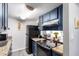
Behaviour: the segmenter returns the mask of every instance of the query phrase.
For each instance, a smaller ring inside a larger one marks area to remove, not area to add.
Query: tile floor
[[[14,52],[10,55],[13,56],[34,56],[31,54],[26,54],[28,53],[24,50],[20,50],[16,52]]]

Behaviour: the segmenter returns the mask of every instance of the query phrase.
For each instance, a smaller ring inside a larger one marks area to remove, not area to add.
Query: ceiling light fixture
[[[35,9],[31,6],[29,5],[26,5],[26,9],[27,8],[32,11]]]
[[[24,19],[28,18],[31,14],[31,12],[29,12],[21,14],[20,18],[24,20]]]
[[[27,5],[25,4],[24,12],[20,14],[19,13],[19,17],[23,20],[25,20],[25,19],[30,17],[30,16],[37,10],[32,7],[33,6]]]

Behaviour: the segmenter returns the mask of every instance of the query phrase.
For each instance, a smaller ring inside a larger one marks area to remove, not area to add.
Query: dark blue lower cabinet
[[[46,48],[43,46],[37,45],[37,56],[51,56],[52,54],[52,53],[51,49]]]
[[[34,41],[32,41],[32,50],[33,56],[51,56],[52,54],[52,53],[51,49],[47,49],[41,46]]]
[[[37,56],[37,42],[36,44],[33,40],[32,43],[32,48],[33,56]]]

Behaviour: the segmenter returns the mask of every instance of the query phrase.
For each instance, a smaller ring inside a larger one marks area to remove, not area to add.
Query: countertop
[[[1,47],[0,48],[0,56],[7,56],[9,52],[11,46],[11,42],[12,40],[11,39],[7,39],[8,42],[6,43],[7,44]]]
[[[43,38],[32,38],[32,40],[36,42],[42,40],[46,40]]]
[[[52,48],[53,51],[58,53],[59,54],[63,55],[63,45],[59,45],[61,46],[58,46],[54,48]]]
[[[57,47],[53,47],[52,50],[53,51],[61,55],[63,55],[63,44],[59,44]],[[36,42],[42,40],[46,40],[43,38],[32,38],[32,40]]]

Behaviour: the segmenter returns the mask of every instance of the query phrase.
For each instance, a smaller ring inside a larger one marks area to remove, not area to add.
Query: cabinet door
[[[3,2],[2,4],[2,32],[4,30],[5,24],[5,6]]]
[[[47,14],[43,15],[43,22],[46,22],[50,20],[49,13],[45,13]]]
[[[33,41],[32,42],[32,51],[34,56],[37,56],[37,43]]]
[[[4,26],[4,30],[8,28],[8,4],[6,2],[4,5],[5,16],[4,19],[5,17],[4,21],[5,19],[4,24],[5,22]]]
[[[43,17],[41,15],[39,18],[40,25],[42,25],[43,21]]]
[[[0,31],[1,33],[2,23],[2,4],[0,2]]]
[[[4,3],[0,4],[0,32],[6,29],[7,27],[8,29],[8,4],[7,3]]]
[[[58,17],[57,12],[57,8],[53,10],[50,12],[50,20],[55,19],[59,18]]]
[[[39,25],[38,23],[39,27],[39,30],[43,30],[42,29],[43,17],[41,15],[39,18]]]
[[[51,50],[43,47],[41,45],[37,44],[37,56],[51,56],[52,54],[51,55]]]
[[[63,5],[60,5],[58,9],[58,14],[59,18],[58,16],[59,22],[59,28],[57,29],[62,30],[63,30]]]

